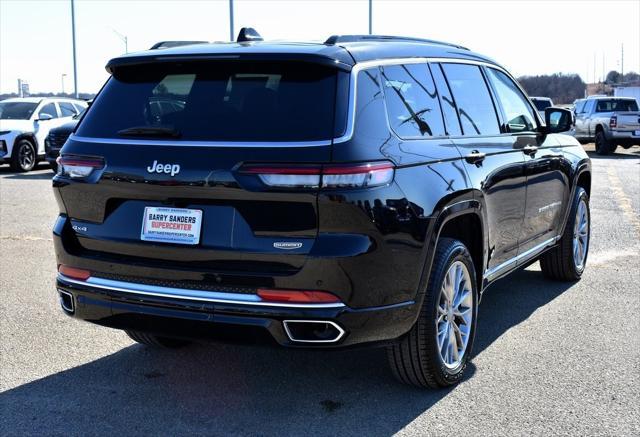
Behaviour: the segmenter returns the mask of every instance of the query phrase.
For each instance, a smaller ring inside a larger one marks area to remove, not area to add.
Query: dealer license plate
[[[202,210],[161,207],[145,207],[141,233],[141,240],[168,243],[195,245],[199,243],[201,230],[202,216]]]

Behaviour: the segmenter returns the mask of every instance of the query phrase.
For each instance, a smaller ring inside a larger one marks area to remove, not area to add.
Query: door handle
[[[533,155],[538,151],[538,147],[537,146],[527,145],[523,147],[523,152],[528,155]]]
[[[485,153],[480,152],[477,150],[473,150],[472,152],[465,156],[465,160],[469,163],[472,164],[476,164],[480,163],[485,159],[486,155]]]

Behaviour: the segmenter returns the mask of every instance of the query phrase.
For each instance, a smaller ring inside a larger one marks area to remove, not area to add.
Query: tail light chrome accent
[[[58,175],[62,175],[74,179],[83,179],[88,177],[96,170],[104,169],[104,159],[95,157],[74,156],[68,155],[57,157],[58,171]]]
[[[271,187],[294,188],[320,188],[324,189],[341,188],[359,188],[380,186],[388,184],[393,180],[395,168],[391,162],[379,162],[348,164],[310,165],[250,164],[243,165],[238,172],[242,174],[248,174],[257,175],[264,184]]]

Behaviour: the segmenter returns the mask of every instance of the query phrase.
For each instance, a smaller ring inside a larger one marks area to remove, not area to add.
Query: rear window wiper
[[[136,127],[132,127],[121,130],[116,133],[121,136],[128,136],[151,137],[164,137],[177,138],[181,136],[181,132],[171,128],[157,127],[141,126]]]

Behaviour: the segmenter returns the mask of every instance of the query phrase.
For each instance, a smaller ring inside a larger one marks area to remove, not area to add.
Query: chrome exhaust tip
[[[287,335],[292,342],[303,343],[333,343],[337,342],[345,335],[345,331],[337,324],[331,321],[309,320],[283,320],[283,326]]]
[[[72,294],[66,291],[58,289],[59,294],[60,304],[63,310],[70,314],[74,314],[75,310],[74,298]]]

